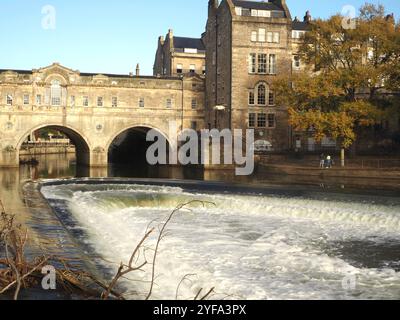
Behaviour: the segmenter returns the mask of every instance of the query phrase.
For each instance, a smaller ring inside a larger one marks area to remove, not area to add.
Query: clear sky
[[[141,62],[141,74],[152,74],[152,69],[158,36],[166,34],[171,27],[176,35],[192,37],[199,37],[204,30],[207,17],[207,0],[154,0],[148,1],[128,0],[0,0],[0,69],[30,69],[46,66],[56,61],[70,68],[84,72],[115,73],[127,74],[135,69],[136,63]],[[303,17],[307,8],[314,17],[327,17],[341,11],[344,5],[352,5],[357,8],[366,2],[363,0],[286,0],[293,16]],[[400,0],[369,0],[370,3],[384,4],[388,12],[394,12],[397,20],[400,16]],[[45,22],[45,26],[52,26],[52,20],[41,11],[47,4],[55,7],[55,29],[43,28],[42,23]]]

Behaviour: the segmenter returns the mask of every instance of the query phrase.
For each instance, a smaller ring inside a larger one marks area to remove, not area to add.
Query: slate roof
[[[12,71],[10,72],[14,72],[20,74],[32,74],[32,71],[30,70],[21,70],[5,69],[0,69],[0,73]]]
[[[247,9],[265,10],[272,11],[270,10],[277,11],[283,11],[283,8],[282,8],[277,5],[273,3],[268,2],[254,1],[234,0],[232,0],[233,3],[235,7],[241,7]]]
[[[196,38],[176,37],[174,35],[174,48],[184,49],[186,48],[195,49],[203,51],[205,50],[205,47],[203,41],[200,39]]]
[[[293,21],[292,24],[292,28],[293,30],[308,31],[310,30],[310,24],[306,22],[300,21]]]

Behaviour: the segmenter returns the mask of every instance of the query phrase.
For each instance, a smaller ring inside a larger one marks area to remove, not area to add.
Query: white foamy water
[[[175,299],[177,287],[184,276],[190,274],[189,281],[183,281],[178,294],[180,299],[193,298],[202,287],[206,291],[215,286],[216,299],[400,299],[400,276],[393,268],[397,261],[400,265],[400,257],[393,254],[393,250],[384,255],[387,260],[378,267],[367,267],[371,257],[363,252],[363,241],[382,250],[394,243],[400,244],[400,207],[396,205],[380,205],[369,201],[361,202],[323,200],[257,195],[207,194],[185,192],[180,188],[131,185],[104,185],[100,186],[67,185],[45,187],[41,190],[47,199],[67,200],[67,204],[72,216],[86,235],[84,241],[103,257],[105,266],[116,270],[121,261],[128,262],[130,255],[152,221],[162,222],[178,204],[192,200],[212,201],[216,206],[194,206],[177,214],[168,229],[168,235],[161,244],[156,270],[157,278],[153,299]],[[131,276],[133,281],[124,280],[124,285],[130,293],[129,297],[134,299],[147,292],[151,266],[147,266],[144,272],[139,272]],[[349,275],[355,275],[356,287],[352,288],[345,285]],[[350,247],[343,255],[329,249],[334,245],[340,248]],[[155,236],[147,243],[154,246]],[[152,253],[147,251],[148,260],[151,261]],[[359,244],[353,250],[351,244]],[[361,257],[357,261],[353,262],[354,257]],[[350,251],[350,257],[345,256]]]

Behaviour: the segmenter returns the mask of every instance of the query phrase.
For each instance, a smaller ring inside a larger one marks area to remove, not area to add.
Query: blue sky
[[[46,66],[54,62],[59,62],[68,67],[85,72],[119,73],[126,74],[134,70],[136,63],[140,62],[142,74],[151,74],[158,36],[166,33],[169,28],[173,28],[176,35],[195,37],[199,37],[204,30],[207,17],[207,0],[155,0],[149,1],[127,0],[0,0],[0,30],[1,34],[0,57],[0,69],[30,69]],[[363,0],[286,0],[293,16],[303,17],[308,8],[314,17],[326,17],[341,11],[344,5],[352,5],[358,8],[366,1]],[[42,29],[42,8],[47,5],[52,5],[56,10],[56,26],[54,30]],[[397,19],[400,15],[400,0],[385,0],[377,1],[369,0],[370,3],[380,3],[386,6],[388,12],[394,12]]]

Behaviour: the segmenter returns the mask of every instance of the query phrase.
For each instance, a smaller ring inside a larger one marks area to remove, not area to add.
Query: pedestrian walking
[[[325,154],[321,154],[320,157],[320,163],[319,165],[322,170],[325,166],[325,159],[326,161],[325,156]]]
[[[329,154],[326,159],[326,167],[327,169],[331,169],[332,167],[332,158]]]

